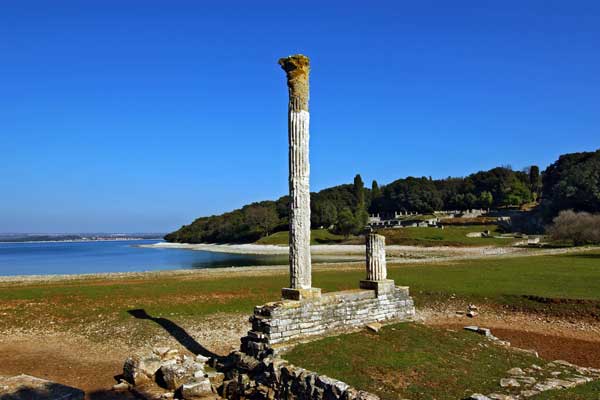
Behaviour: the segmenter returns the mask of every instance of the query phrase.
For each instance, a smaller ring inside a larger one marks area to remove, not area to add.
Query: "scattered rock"
[[[521,368],[515,367],[516,368],[512,368],[506,372],[510,375],[519,376],[525,375],[524,371]]]
[[[524,397],[526,398],[534,396],[540,393],[539,391],[533,390],[524,390],[519,394]]]
[[[122,380],[117,384],[113,385],[112,389],[115,391],[122,391],[129,390],[130,386],[130,385],[127,381],[123,380]]]
[[[512,378],[504,378],[500,380],[500,386],[503,387],[519,387],[521,386],[519,382],[516,379]]]
[[[496,393],[493,393],[488,395],[488,397],[492,400],[515,400],[514,396],[502,394]]]
[[[375,322],[373,323],[367,324],[366,327],[369,330],[376,333],[382,328],[382,324]]]
[[[168,395],[173,393],[165,389],[160,387],[154,382],[149,381],[144,383],[137,385],[132,386],[130,390],[137,397],[147,400],[159,400],[166,399]]]
[[[224,379],[225,378],[224,373],[214,371],[210,371],[206,373],[206,376],[209,380],[213,387],[214,388],[218,388],[223,383]]]
[[[167,388],[172,390],[176,390],[188,381],[197,376],[197,372],[201,371],[201,377],[204,377],[204,366],[189,359],[184,359],[183,363],[169,363],[164,365],[160,368],[160,372],[162,381]]]
[[[472,394],[469,398],[468,396],[467,400],[492,400],[487,396],[486,396],[482,394],[476,393],[474,394]]]
[[[536,383],[537,381],[534,377],[524,376],[519,376],[515,378],[521,383],[527,385],[532,385]]]
[[[204,398],[213,394],[211,384],[208,378],[203,378],[205,379],[196,380],[182,385],[181,390],[181,394],[184,400],[193,400],[197,399]]]
[[[467,317],[474,318],[478,316],[479,315],[478,312],[474,311],[469,311],[466,313]]]
[[[552,363],[559,365],[567,367],[574,367],[576,366],[571,363],[563,360],[556,360]]]
[[[159,356],[153,354],[147,357],[133,356],[128,358],[125,362],[123,369],[124,378],[130,383],[134,385],[138,385],[142,383],[154,380],[154,376],[161,366],[161,360]]]
[[[207,363],[211,360],[209,359],[211,358],[200,355],[196,355],[196,357],[195,357],[197,362],[200,363],[206,364]]]

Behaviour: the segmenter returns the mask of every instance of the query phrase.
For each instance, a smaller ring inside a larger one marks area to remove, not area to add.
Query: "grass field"
[[[466,398],[474,393],[508,393],[516,396],[523,387],[515,389],[500,388],[500,379],[508,377],[507,371],[513,367],[528,368],[533,364],[543,367],[544,371],[529,374],[539,382],[551,377],[552,368],[546,367],[546,362],[529,354],[517,352],[490,343],[480,336],[469,332],[427,327],[423,325],[407,323],[387,326],[375,333],[365,331],[328,338],[296,346],[284,357],[294,364],[343,381],[351,385],[377,394],[384,400],[393,400],[407,398],[415,400],[453,400]],[[597,400],[600,393],[600,382],[595,382],[572,389],[548,392],[531,398],[536,400],[549,399],[572,400]],[[574,371],[561,373],[562,379],[575,375]]]
[[[135,348],[164,333],[163,327],[156,323],[156,317],[164,318],[185,327],[193,327],[217,313],[249,315],[255,305],[279,299],[281,287],[288,285],[287,270],[257,272],[195,273],[180,275],[170,273],[141,275],[114,279],[98,278],[67,281],[61,280],[42,283],[0,283],[0,331],[8,337],[10,332],[60,332],[79,335],[99,344],[111,344],[116,341]],[[460,300],[493,306],[562,315],[600,318],[600,251],[549,256],[472,260],[431,264],[390,265],[389,275],[398,285],[409,285],[418,307],[446,301],[453,296]],[[381,382],[383,394],[415,378],[411,391],[430,391],[436,393],[446,386],[453,387],[454,393],[468,390],[471,383],[478,388],[488,384],[486,378],[463,365],[456,367],[461,357],[495,377],[499,371],[484,364],[487,357],[500,357],[501,370],[514,361],[490,349],[478,349],[472,354],[474,340],[480,340],[476,335],[466,336],[462,333],[439,332],[409,325],[413,328],[386,329],[380,339],[363,332],[357,334],[356,346],[363,339],[386,348],[396,348],[394,355],[368,346],[362,354],[377,361],[369,381],[357,381],[357,385],[369,385],[381,378],[380,366],[397,365],[399,371],[389,383]],[[356,288],[364,273],[362,265],[353,264],[322,270],[316,269],[313,274],[313,285],[329,291]],[[597,394],[598,384],[559,393],[565,400],[597,397],[575,397]],[[460,383],[426,374],[457,367]],[[128,311],[142,309],[155,319],[142,320],[134,318]],[[413,362],[421,366],[413,370],[401,368]],[[328,338],[332,350],[338,345],[335,338]],[[402,350],[411,343],[412,353]],[[438,363],[439,349],[445,349]],[[307,358],[307,368],[313,366]]]
[[[0,330],[37,324],[51,324],[64,330],[105,320],[107,328],[132,320],[127,310],[142,308],[152,314],[192,319],[216,313],[250,313],[255,305],[279,299],[280,291],[289,281],[283,270],[269,275],[187,275],[183,276],[155,275],[115,280],[92,279],[16,285],[0,284]],[[600,251],[564,255],[472,260],[448,263],[390,266],[389,275],[398,285],[409,285],[418,307],[445,300],[452,296],[472,302],[486,303],[529,311],[540,311],[562,315],[576,315],[600,318]],[[364,273],[360,265],[353,265],[343,272],[332,270],[314,272],[313,285],[329,291],[356,288]]]
[[[452,263],[441,263],[433,265],[391,268],[389,274],[397,283],[410,286],[418,306],[445,299],[452,295],[471,301],[492,303],[520,308],[527,310],[551,312],[560,314],[576,312],[600,318],[600,252],[585,252],[563,255],[477,260],[468,260]]]
[[[518,240],[506,238],[495,238],[467,237],[467,233],[478,232],[482,232],[488,230],[493,234],[499,234],[497,225],[476,225],[472,226],[445,226],[444,229],[436,228],[425,228],[411,227],[396,229],[386,229],[376,231],[386,237],[386,244],[391,245],[407,245],[430,246],[508,246]]]
[[[429,227],[425,228],[412,227],[395,229],[381,229],[376,232],[386,237],[386,245],[412,245],[429,247],[434,246],[508,246],[514,243],[519,239],[505,238],[495,238],[467,237],[467,233],[480,232],[488,230],[494,234],[499,234],[497,225],[476,225],[472,226],[447,226],[443,229]],[[311,245],[326,244],[364,244],[364,238],[355,236],[346,237],[334,234],[325,229],[311,230]],[[288,231],[281,231],[263,238],[256,242],[257,244],[288,245]]]
[[[339,235],[332,233],[325,229],[313,229],[311,232],[311,245],[342,243],[359,239],[358,237],[352,236],[347,238],[342,235]],[[281,231],[262,238],[255,243],[259,244],[280,245],[289,245],[289,235],[288,231]]]
[[[506,371],[514,367],[525,368],[542,361],[530,355],[514,352],[491,344],[478,335],[467,332],[432,328],[416,324],[397,324],[385,327],[376,334],[365,331],[334,337],[300,345],[284,356],[292,363],[343,381],[351,385],[377,394],[384,400],[393,400],[407,398],[418,400],[422,399],[455,400],[467,397],[475,392],[488,393],[500,390],[499,381],[507,376]]]

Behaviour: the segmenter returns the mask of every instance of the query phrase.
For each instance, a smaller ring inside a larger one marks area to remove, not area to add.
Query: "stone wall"
[[[242,351],[247,354],[259,357],[268,355],[276,351],[277,346],[297,339],[360,327],[369,323],[390,320],[402,321],[412,319],[415,313],[414,304],[409,295],[408,287],[395,287],[391,290],[379,292],[372,290],[354,290],[326,293],[317,298],[298,301],[284,300],[255,307],[254,314],[250,319],[252,327],[247,336],[242,339]]]
[[[246,399],[263,400],[285,399],[292,400],[308,399],[315,400],[379,400],[378,396],[368,392],[358,390],[341,381],[295,366],[282,359],[269,357],[259,360],[240,352],[234,352],[225,359],[214,361],[214,367],[224,373],[225,378],[219,390],[219,394],[224,398],[234,400]]]

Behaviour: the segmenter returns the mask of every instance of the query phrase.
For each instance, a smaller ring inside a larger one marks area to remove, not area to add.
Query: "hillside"
[[[408,177],[381,186],[374,180],[370,189],[365,187],[360,175],[356,176],[353,183],[328,188],[311,194],[311,223],[313,228],[327,228],[333,233],[346,236],[359,233],[366,223],[369,213],[389,214],[398,211],[413,211],[428,213],[438,210],[481,208],[518,207],[542,199],[540,212],[547,222],[561,210],[570,208],[592,212],[600,212],[600,150],[593,152],[564,154],[541,174],[538,167],[534,165],[517,172],[509,167],[497,167],[490,170],[477,172],[465,177],[451,177],[439,179]],[[276,200],[253,203],[227,213],[200,218],[165,236],[165,240],[172,242],[197,243],[247,243],[254,242],[273,233],[286,230],[288,223],[288,197],[284,196]]]

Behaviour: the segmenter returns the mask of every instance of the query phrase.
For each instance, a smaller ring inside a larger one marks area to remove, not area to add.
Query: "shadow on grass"
[[[600,259],[600,253],[580,253],[578,254],[570,254],[569,256],[578,258],[595,259]]]
[[[199,343],[193,338],[181,327],[172,321],[168,319],[160,317],[154,317],[150,315],[143,309],[135,309],[127,311],[129,314],[138,319],[154,321],[164,329],[183,346],[189,351],[194,354],[199,354],[206,357],[219,357],[217,355],[206,348]]]

